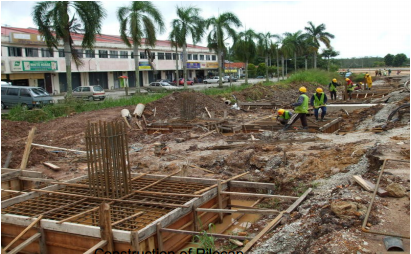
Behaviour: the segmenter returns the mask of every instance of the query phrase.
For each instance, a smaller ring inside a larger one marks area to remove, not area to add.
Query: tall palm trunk
[[[138,46],[137,42],[133,42],[133,51],[134,55],[135,71],[136,93],[140,93],[140,89],[139,72],[139,61]]]
[[[278,48],[276,48],[276,63],[277,71],[277,75],[278,81],[280,77],[279,72],[279,61]]]
[[[220,48],[218,50],[218,65],[219,81],[219,87],[221,88],[223,87],[222,78],[222,52]]]
[[[184,88],[187,89],[187,54],[186,43],[184,43],[183,46],[183,72],[184,84]]]
[[[247,58],[245,65],[246,65],[245,68],[246,72],[245,77],[245,84],[248,85],[248,60]]]
[[[284,69],[285,71],[284,64],[284,57],[285,56],[281,55],[281,59],[282,73],[282,80],[286,79],[284,77]]]
[[[265,70],[266,78],[266,82],[268,82],[269,81],[268,76],[268,55],[265,56],[266,72]]]
[[[294,53],[294,65],[295,69],[294,67],[296,73],[297,70],[297,65],[296,61],[297,57],[297,53],[295,51]]]
[[[330,63],[330,57],[328,57],[327,64],[327,71],[329,71]]]
[[[178,64],[179,55],[178,54],[178,49],[176,45],[176,69],[175,76],[176,84],[178,87],[178,83],[176,82],[180,82],[178,80],[178,73],[179,69]]]
[[[67,96],[68,98],[72,97],[72,78],[71,71],[72,73],[71,66],[71,50],[70,45],[68,37],[67,39],[64,39],[64,43],[65,59],[66,69],[67,87]]]
[[[318,68],[317,67],[317,51],[314,51],[314,55],[313,53],[314,59],[314,69]]]
[[[308,60],[306,55],[305,57],[305,69],[307,72],[308,68],[308,62],[307,64]]]

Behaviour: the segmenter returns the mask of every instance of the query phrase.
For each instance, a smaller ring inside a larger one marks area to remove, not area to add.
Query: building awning
[[[31,79],[44,79],[44,73],[14,73],[9,75],[11,81],[12,80]],[[3,80],[3,76],[2,74],[2,78]]]

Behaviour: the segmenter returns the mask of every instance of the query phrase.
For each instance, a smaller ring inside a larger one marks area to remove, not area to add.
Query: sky
[[[171,21],[176,18],[176,6],[193,6],[201,9],[200,15],[204,18],[216,17],[220,14],[226,12],[232,12],[239,18],[243,25],[238,31],[243,31],[247,29],[252,29],[257,32],[282,35],[286,32],[294,33],[300,30],[304,32],[310,20],[315,26],[322,24],[326,25],[326,32],[332,33],[336,37],[330,41],[334,50],[340,52],[337,58],[382,57],[388,54],[394,55],[403,53],[410,58],[410,33],[411,29],[409,18],[411,2],[403,0],[381,1],[347,0],[343,1],[337,0],[307,0],[303,1],[152,1],[163,16],[166,30],[163,34],[158,35],[158,39],[166,40],[171,29]],[[1,1],[1,25],[22,28],[35,27],[31,14],[36,1]],[[119,24],[116,13],[118,8],[129,5],[130,1],[102,1],[108,16],[103,20],[102,29],[102,34],[119,35]],[[206,46],[205,38],[197,45]]]

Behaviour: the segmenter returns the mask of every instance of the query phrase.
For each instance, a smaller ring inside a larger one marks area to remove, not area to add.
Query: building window
[[[110,58],[118,58],[118,51],[110,51]]]
[[[147,59],[145,52],[140,52],[140,59]]]
[[[200,60],[204,61],[204,55],[200,55]]]
[[[46,48],[42,48],[41,51],[42,58],[43,57],[53,57],[53,51],[50,51],[50,50]]]
[[[120,51],[120,58],[127,59],[128,57],[128,51]]]
[[[172,60],[172,56],[171,53],[166,53],[165,56],[166,60]]]
[[[177,57],[176,53],[173,53],[172,55],[174,61],[175,59],[176,61]]]
[[[187,56],[188,60],[192,60],[192,54],[188,54],[188,58]]]
[[[93,50],[87,50],[85,51],[86,57],[87,58],[95,58],[95,51]]]
[[[72,50],[76,52],[78,57],[81,58],[83,58],[83,50],[81,49],[74,49]]]
[[[99,58],[108,58],[108,51],[106,50],[99,50]]]
[[[132,60],[133,58],[134,60],[134,52],[131,52],[130,56]]]
[[[198,60],[198,55],[197,54],[193,54],[193,60]]]
[[[37,57],[39,56],[38,51],[38,49],[36,48],[25,48],[25,52],[27,57]]]
[[[165,54],[164,53],[160,53],[159,51],[158,56],[158,60],[164,60],[165,58]]]
[[[65,54],[64,49],[58,49],[59,57],[65,57]]]
[[[206,60],[209,61],[210,61],[210,55],[206,55]]]
[[[216,59],[216,55],[212,55],[212,60],[215,61]]]
[[[22,56],[22,48],[18,47],[10,47],[8,48],[9,54],[9,56]]]

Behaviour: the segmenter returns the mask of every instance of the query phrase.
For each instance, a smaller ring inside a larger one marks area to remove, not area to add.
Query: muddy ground
[[[328,114],[325,118],[332,119],[342,116],[343,120],[339,133],[329,134],[318,133],[311,115],[309,123],[311,127],[308,132],[301,132],[293,129],[280,135],[276,132],[266,131],[232,134],[214,133],[201,139],[197,138],[209,131],[200,125],[209,117],[205,107],[219,119],[227,112],[227,121],[231,123],[244,123],[272,115],[272,110],[261,108],[237,110],[223,102],[229,98],[217,98],[194,92],[173,93],[162,99],[146,105],[144,115],[148,123],[170,123],[183,122],[198,125],[189,130],[172,132],[167,134],[156,133],[149,135],[139,130],[133,118],[128,134],[130,163],[132,172],[167,174],[188,168],[182,173],[187,176],[225,179],[249,171],[242,180],[273,183],[278,187],[274,194],[299,196],[308,188],[313,188],[312,192],[296,210],[284,218],[281,224],[258,241],[251,253],[377,253],[385,250],[383,236],[362,232],[361,226],[372,195],[352,180],[352,175],[359,175],[376,184],[384,158],[409,161],[410,145],[409,111],[400,120],[385,126],[383,132],[375,130],[386,124],[387,116],[398,106],[409,102],[409,91],[387,84],[387,80],[381,79],[374,83],[375,89],[388,87],[392,91],[381,104],[369,108],[356,110],[347,114],[341,111]],[[121,107],[77,114],[38,124],[1,120],[1,150],[2,166],[8,153],[12,150],[11,168],[19,168],[27,136],[32,127],[37,127],[33,143],[85,151],[85,130],[88,122],[107,121],[123,121],[120,116]],[[405,188],[405,196],[398,198],[376,196],[368,221],[370,230],[388,232],[395,235],[409,235],[410,222],[409,189],[409,163],[389,161],[386,166],[386,172],[381,179],[380,186],[384,188],[393,183],[397,183]],[[48,149],[32,146],[27,169],[42,172],[46,177],[61,180],[65,180],[87,174],[86,156],[57,149]],[[317,86],[310,84],[294,84],[287,87],[268,87],[257,84],[250,89],[234,94],[239,101],[273,101],[280,105],[287,106],[295,100],[299,86],[304,85],[312,92]],[[265,216],[246,231],[250,236],[254,236],[276,216]],[[285,210],[292,202],[277,200],[265,200],[258,206]],[[343,201],[358,207],[352,214],[337,214],[335,207]],[[182,120],[183,109],[188,101],[191,111],[195,113],[196,119]],[[162,156],[154,155],[154,144],[163,141],[167,148]],[[60,171],[54,171],[44,166],[43,162],[51,162],[61,167]],[[403,239],[404,249],[410,251],[409,239]],[[355,103],[373,102],[372,98],[351,101]],[[338,103],[343,103],[340,93]],[[134,107],[129,107],[130,112],[134,112]],[[228,245],[222,241],[219,246]],[[410,77],[403,76],[404,81]],[[233,139],[240,142],[232,143]]]

